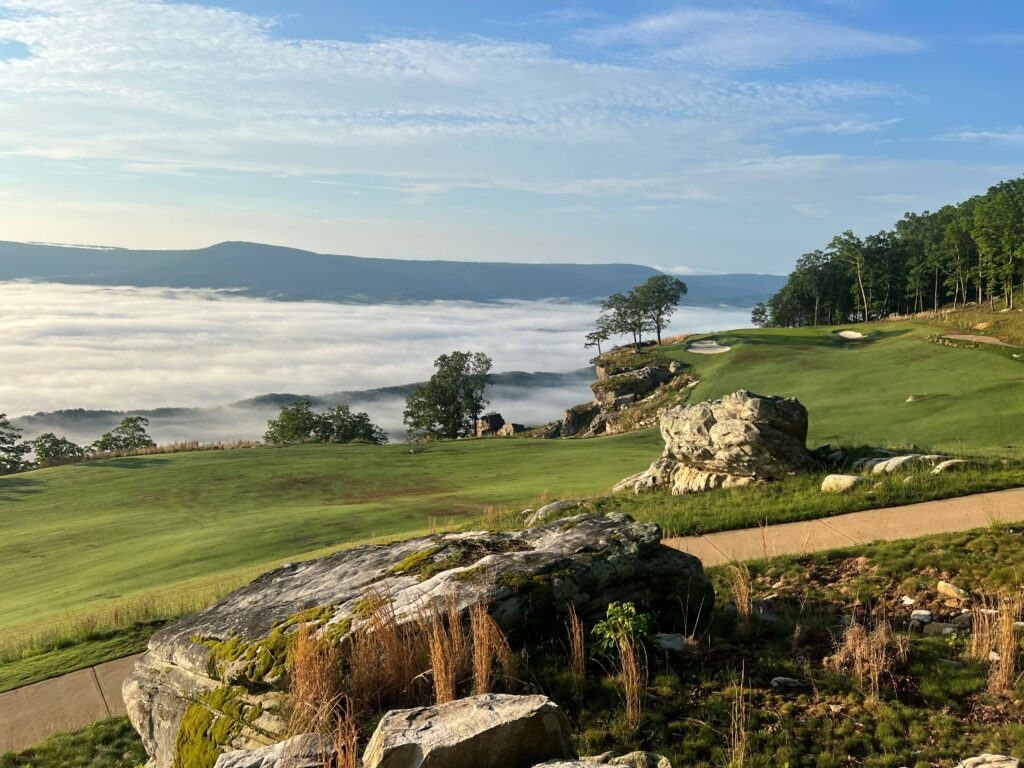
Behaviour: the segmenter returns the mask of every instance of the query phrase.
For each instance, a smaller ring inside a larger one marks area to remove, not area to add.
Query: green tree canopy
[[[683,296],[687,294],[688,288],[684,282],[667,274],[660,274],[651,277],[642,284],[634,288],[631,293],[640,310],[655,330],[658,344],[661,345],[661,333],[669,323]]]
[[[31,467],[31,463],[26,460],[26,456],[31,452],[31,445],[21,439],[22,430],[11,423],[5,414],[0,413],[0,474],[8,474],[25,470]]]
[[[363,442],[382,444],[387,442],[387,435],[380,427],[373,423],[366,412],[353,413],[349,405],[341,404],[322,413],[315,412],[309,399],[302,399],[282,406],[277,418],[269,420],[264,440],[269,443],[280,444],[314,442],[335,442],[340,443]]]
[[[87,449],[63,437],[59,437],[51,432],[47,432],[31,441],[31,447],[38,463],[42,465],[47,465],[65,461],[81,459],[87,455]]]
[[[434,363],[435,372],[425,384],[416,387],[407,399],[404,414],[404,420],[412,437],[430,437],[444,439],[454,439],[475,434],[475,422],[488,402],[484,397],[485,390],[491,380],[490,373],[492,361],[486,354],[456,351],[437,358]]]
[[[100,452],[106,452],[122,450],[137,450],[155,446],[154,442],[147,433],[149,419],[142,416],[129,416],[124,418],[116,428],[110,432],[104,433],[92,446],[93,450]]]

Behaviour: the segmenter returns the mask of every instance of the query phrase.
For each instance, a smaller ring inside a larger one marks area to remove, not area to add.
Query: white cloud
[[[16,282],[0,284],[0,357],[5,363],[0,383],[0,411],[14,415],[69,408],[124,410],[168,406],[218,406],[271,391],[316,394],[398,385],[426,379],[436,355],[456,349],[484,350],[494,358],[495,370],[570,371],[585,367],[590,356],[581,339],[596,317],[596,306],[546,302],[487,304],[449,302],[403,305],[347,305],[318,302],[276,302],[209,291],[53,285]],[[537,393],[498,392],[494,400],[509,420],[538,422],[556,418],[563,408],[587,398],[586,385]],[[267,414],[247,415],[228,408],[211,425],[188,423],[173,425],[158,435],[161,439],[257,437]],[[735,327],[747,323],[746,313],[683,308],[673,326],[675,331]],[[366,408],[391,430],[400,428],[400,402],[367,404]]]
[[[902,118],[892,118],[885,120],[876,121],[861,119],[849,119],[836,122],[831,122],[797,127],[792,129],[792,133],[818,133],[844,135],[853,135],[873,133],[879,133],[892,126],[902,122]]]
[[[685,8],[632,21],[621,25],[593,29],[581,34],[584,39],[600,45],[637,45],[654,48],[675,61],[695,63],[712,67],[741,68],[769,68],[830,59],[916,52],[926,47],[920,40],[907,36],[878,33],[829,22],[791,11],[756,9],[707,9]]]
[[[1011,128],[992,130],[967,128],[942,134],[932,139],[936,141],[989,142],[1013,145],[1024,145],[1024,126],[1016,126]]]
[[[19,13],[0,19],[0,36],[24,42],[33,56],[0,64],[0,148],[9,154],[65,160],[111,159],[133,174],[186,174],[208,169],[318,175],[361,174],[390,177],[409,184],[483,186],[524,189],[588,184],[594,176],[613,178],[663,171],[701,158],[761,154],[757,132],[778,125],[841,122],[845,103],[896,96],[891,86],[846,81],[747,81],[685,70],[666,60],[601,63],[566,56],[545,45],[474,37],[459,40],[383,38],[367,42],[291,40],[278,37],[272,20],[207,6],[149,0],[0,0],[0,6]],[[761,23],[749,14],[705,12],[697,17],[680,12],[698,33],[715,28],[721,36],[737,18],[742,31]],[[884,36],[848,32],[865,53],[900,45]],[[818,37],[822,29],[807,18],[774,14],[801,35]]]

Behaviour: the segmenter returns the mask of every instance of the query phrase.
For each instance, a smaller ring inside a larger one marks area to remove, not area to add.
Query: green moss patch
[[[175,756],[173,768],[212,768],[223,749],[248,726],[252,724],[262,713],[261,706],[247,704],[242,700],[239,689],[231,687],[223,687],[207,693],[188,705],[180,723],[175,744]]]

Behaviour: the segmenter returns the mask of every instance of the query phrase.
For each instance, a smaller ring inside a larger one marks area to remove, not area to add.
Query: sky
[[[275,392],[316,395],[399,385],[425,380],[430,375],[434,358],[453,349],[484,350],[493,358],[495,371],[571,371],[585,368],[594,352],[583,348],[582,337],[592,326],[595,306],[554,302],[509,302],[490,304],[443,302],[396,305],[349,305],[326,302],[281,302],[207,290],[82,286],[0,281],[0,357],[5,363],[0,383],[0,410],[14,416],[68,408],[126,410],[172,406],[224,406],[242,399]],[[272,411],[223,410],[218,419],[208,413],[194,421],[154,424],[153,436],[158,440],[259,438]],[[508,420],[537,425],[554,419],[566,408],[590,398],[588,375],[575,386],[516,393],[496,391],[489,395]],[[722,330],[747,324],[747,311],[680,307],[666,333]],[[361,406],[386,429],[400,433],[404,401],[398,399]],[[65,426],[57,431],[87,442],[95,438]]]
[[[1016,0],[838,0],[538,2],[231,0],[204,4],[148,0],[0,0],[0,239],[154,248],[200,247],[224,240],[252,240],[333,253],[402,258],[643,263],[671,271],[787,272],[795,259],[848,227],[865,234],[889,226],[907,210],[923,210],[968,197],[1024,171],[1024,4]]]

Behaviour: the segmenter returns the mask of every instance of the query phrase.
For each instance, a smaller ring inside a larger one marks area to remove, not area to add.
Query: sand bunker
[[[691,343],[688,348],[688,351],[699,354],[720,354],[730,351],[731,347],[719,345],[715,340],[702,340]]]
[[[856,331],[848,330],[838,331],[839,336],[845,339],[852,340],[856,340],[865,338],[864,334]]]

